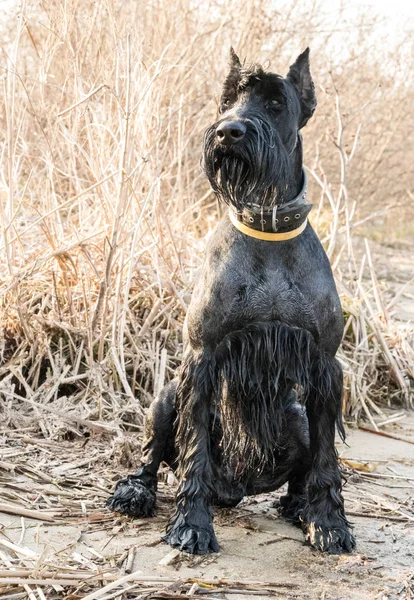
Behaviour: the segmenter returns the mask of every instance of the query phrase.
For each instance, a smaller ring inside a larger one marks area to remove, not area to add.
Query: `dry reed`
[[[408,79],[408,36],[404,48],[381,46],[379,21],[375,16],[326,13],[317,2],[293,2],[281,13],[264,0],[223,3],[209,0],[198,6],[187,0],[168,2],[164,0],[48,3],[37,0],[22,3],[19,14],[13,13],[1,30],[3,98],[1,102],[0,127],[4,137],[0,159],[1,252],[0,283],[0,389],[3,426],[12,429],[36,425],[45,436],[77,434],[84,428],[116,432],[118,427],[139,428],[144,410],[153,395],[173,374],[181,358],[181,326],[205,243],[221,212],[199,168],[202,132],[215,116],[230,43],[244,56],[283,70],[308,43],[312,50],[312,68],[318,91],[319,108],[306,133],[307,161],[315,210],[314,220],[334,265],[346,317],[346,337],[340,356],[346,368],[345,412],[357,417],[362,409],[376,427],[372,414],[381,414],[380,404],[395,401],[410,407],[414,354],[408,337],[387,310],[368,247],[354,251],[354,235],[362,223],[382,226],[408,208],[410,159],[405,145],[413,88]]]

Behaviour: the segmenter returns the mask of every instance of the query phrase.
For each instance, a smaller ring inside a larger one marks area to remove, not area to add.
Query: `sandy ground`
[[[224,578],[279,583],[282,587],[275,593],[211,594],[205,597],[239,599],[276,597],[330,600],[414,599],[414,415],[409,415],[402,421],[384,428],[392,434],[403,437],[413,443],[389,439],[359,430],[348,430],[348,445],[337,446],[349,478],[344,489],[348,514],[354,525],[358,549],[351,555],[331,556],[317,552],[305,545],[302,532],[279,517],[272,505],[279,492],[247,499],[235,509],[215,511],[216,532],[221,545],[221,554],[197,557],[180,554],[166,567],[160,563],[172,550],[159,539],[173,506],[174,484],[161,483],[158,515],[152,520],[133,520],[108,513],[103,505],[106,491],[125,470],[108,471],[101,445],[91,440],[89,450],[68,442],[66,452],[54,453],[53,442],[43,442],[43,448],[32,457],[30,442],[16,439],[15,451],[25,452],[34,459],[29,463],[38,474],[18,467],[14,474],[7,470],[0,480],[1,488],[7,502],[43,509],[49,503],[49,511],[58,512],[66,507],[54,524],[0,513],[0,558],[17,567],[14,551],[1,547],[1,540],[6,539],[36,554],[25,566],[38,564],[94,570],[113,567],[124,552],[134,546],[136,550],[132,571],[138,570],[145,576],[166,576],[174,579],[195,578]],[[47,598],[66,597],[67,591],[45,588]],[[93,588],[82,586],[74,597],[80,598]],[[51,475],[51,482],[39,482],[39,473]],[[34,489],[32,494],[23,494],[22,489]],[[0,599],[7,592],[0,586]],[[92,462],[85,461],[85,449]],[[23,454],[14,457],[22,462]]]

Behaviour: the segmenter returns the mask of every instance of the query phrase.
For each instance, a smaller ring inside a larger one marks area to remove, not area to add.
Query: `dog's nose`
[[[243,138],[246,132],[246,126],[240,121],[224,121],[217,127],[216,132],[217,137],[220,143],[229,145],[239,141]]]

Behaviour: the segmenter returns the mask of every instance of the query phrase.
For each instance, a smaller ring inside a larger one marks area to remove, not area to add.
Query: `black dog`
[[[168,384],[152,405],[146,420],[142,465],[138,472],[120,481],[108,503],[113,510],[136,516],[151,516],[154,511],[158,469],[162,460],[176,469],[180,481],[175,512],[167,528],[166,541],[174,547],[198,554],[219,550],[213,527],[212,505],[234,506],[246,495],[272,491],[289,482],[287,495],[280,500],[281,515],[302,524],[309,542],[319,550],[337,553],[352,550],[355,544],[345,513],[335,444],[335,425],[344,437],[341,415],[342,375],[340,364],[334,359],[343,331],[342,312],[328,259],[307,218],[312,205],[306,204],[306,179],[302,165],[302,142],[300,132],[317,106],[307,50],[293,64],[286,78],[265,71],[257,65],[246,68],[231,49],[231,70],[224,84],[220,107],[221,118],[206,131],[204,143],[204,170],[217,196],[229,205],[229,212],[219,224],[209,244],[200,280],[196,284],[184,328],[185,354],[178,378]]]

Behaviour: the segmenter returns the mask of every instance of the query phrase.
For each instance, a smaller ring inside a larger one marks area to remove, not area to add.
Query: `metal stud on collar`
[[[276,218],[277,212],[277,205],[273,207],[272,214],[272,228],[275,233],[277,231],[277,227],[278,219]]]

